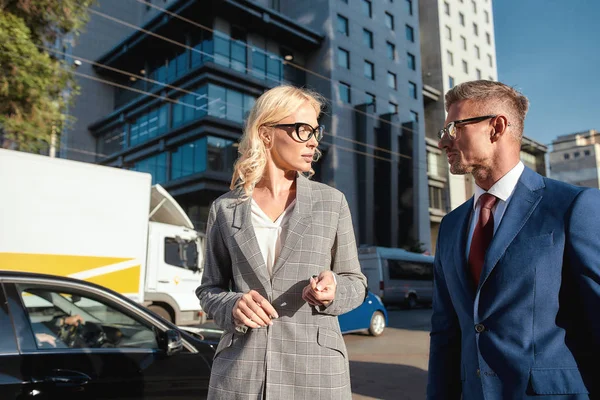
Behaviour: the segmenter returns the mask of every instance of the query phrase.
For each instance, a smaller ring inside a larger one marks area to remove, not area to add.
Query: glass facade
[[[305,83],[305,75],[296,70],[286,71],[292,67],[284,67],[282,56],[248,45],[242,40],[236,40],[217,32],[213,33],[202,31],[191,37],[193,50],[183,49],[171,57],[158,57],[153,60],[147,60],[149,67],[147,78],[160,83],[150,82],[142,79],[133,81],[129,80],[125,83],[130,87],[142,91],[149,91],[164,87],[162,84],[170,84],[209,61],[241,73],[250,75],[256,78],[274,83],[288,82],[301,86]],[[144,94],[119,87],[115,92],[115,106],[119,107]]]
[[[172,180],[198,173],[208,171],[233,173],[233,164],[237,156],[237,147],[234,147],[234,142],[230,140],[209,136],[195,140],[179,147],[172,153],[170,177]]]
[[[256,97],[210,83],[188,89],[189,93],[183,95],[176,99],[178,103],[169,103],[153,108],[138,116],[128,124],[124,124],[110,131],[98,139],[98,153],[105,157],[126,149],[146,142],[167,132],[171,129],[175,129],[202,118],[208,115],[242,124],[247,114],[254,104]],[[171,121],[169,121],[169,106],[171,110]],[[129,135],[126,134],[129,128]]]

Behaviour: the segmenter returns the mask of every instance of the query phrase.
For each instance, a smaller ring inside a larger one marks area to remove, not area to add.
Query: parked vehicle
[[[151,186],[151,174],[0,149],[0,186],[3,192],[0,202],[0,269],[45,273],[76,278],[100,284],[121,293],[146,306],[163,317],[180,325],[204,323],[205,318],[194,292],[201,280],[203,236],[194,231],[192,222],[168,192],[159,185]]]
[[[360,265],[363,273],[367,277],[369,290],[379,295],[385,305],[398,304],[414,308],[420,303],[431,304],[433,293],[433,267],[434,257],[432,256],[409,252],[403,249],[368,246],[358,248]]]
[[[184,331],[133,301],[111,290],[80,280],[47,275],[0,270],[0,399],[104,399],[125,398],[133,400],[166,398],[189,399],[206,398],[212,360],[215,345]]]
[[[371,336],[380,336],[383,332],[388,323],[388,315],[385,307],[380,298],[372,292],[368,291],[365,301],[357,308],[347,313],[338,316],[340,327],[343,334],[367,330]]]

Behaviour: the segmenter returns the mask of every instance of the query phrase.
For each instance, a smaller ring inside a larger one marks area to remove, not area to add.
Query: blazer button
[[[477,333],[481,333],[485,330],[485,326],[482,324],[476,324],[475,326],[475,330]]]

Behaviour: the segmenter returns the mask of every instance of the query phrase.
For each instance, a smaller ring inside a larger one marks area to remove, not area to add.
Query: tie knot
[[[480,200],[481,208],[489,209],[493,208],[493,207],[498,199],[497,197],[493,195],[488,193],[485,193],[481,195]]]

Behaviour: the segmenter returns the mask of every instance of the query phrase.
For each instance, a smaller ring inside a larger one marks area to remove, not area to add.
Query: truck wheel
[[[171,315],[168,310],[167,310],[163,307],[159,305],[151,305],[147,308],[157,314],[166,320],[172,323],[173,323],[173,319]]]
[[[383,314],[379,311],[377,311],[373,313],[370,324],[369,329],[369,331],[370,335],[375,336],[375,337],[380,336],[383,332],[385,328],[385,318]]]

